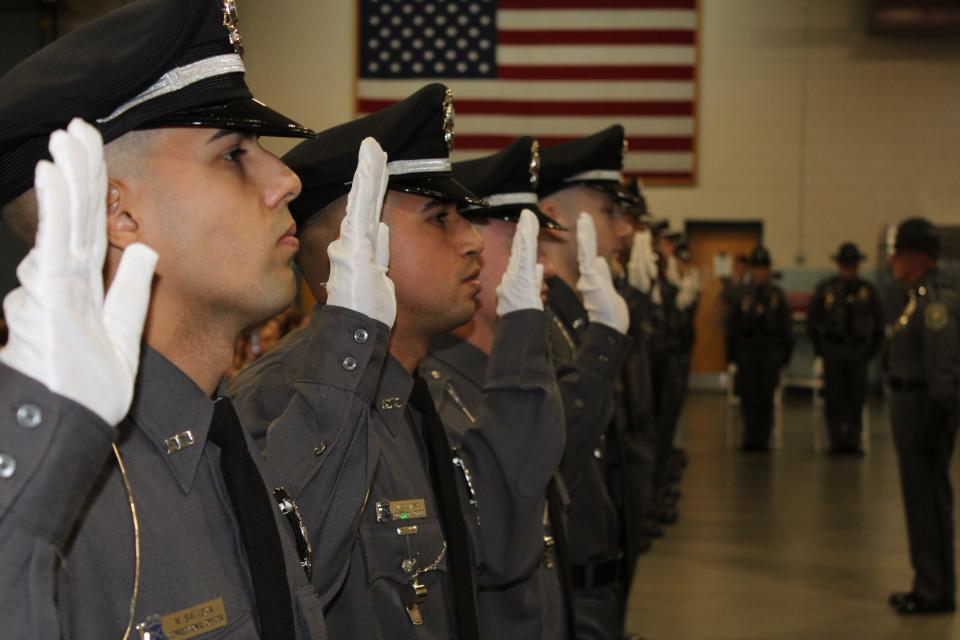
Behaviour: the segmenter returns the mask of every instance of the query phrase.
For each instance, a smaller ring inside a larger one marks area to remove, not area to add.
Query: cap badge
[[[531,147],[529,168],[531,188],[535,191],[538,189],[540,165],[539,142],[534,140]]]
[[[241,35],[238,26],[239,22],[235,0],[223,0],[223,26],[229,31],[229,43],[233,46],[236,53],[242,57],[244,52]]]
[[[455,132],[454,134],[455,112],[453,101],[452,91],[448,88],[445,92],[443,102],[443,125],[444,139],[447,145],[449,151],[453,151]]]

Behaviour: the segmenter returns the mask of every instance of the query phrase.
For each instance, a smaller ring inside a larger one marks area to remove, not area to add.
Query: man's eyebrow
[[[207,141],[208,144],[227,136],[232,135],[237,135],[244,139],[253,139],[257,137],[253,132],[240,131],[233,129],[221,129],[214,133]]]
[[[434,208],[441,207],[445,207],[448,201],[435,198],[430,200],[423,205],[421,212],[426,212]]]

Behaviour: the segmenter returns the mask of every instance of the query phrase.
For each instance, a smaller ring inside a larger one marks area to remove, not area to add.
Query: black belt
[[[891,378],[889,381],[889,385],[892,390],[900,392],[921,391],[927,389],[927,383],[922,380],[909,380],[897,378]]]
[[[571,565],[571,573],[575,589],[586,589],[603,587],[615,584],[619,581],[622,561],[619,558],[597,563],[591,563],[584,565]]]

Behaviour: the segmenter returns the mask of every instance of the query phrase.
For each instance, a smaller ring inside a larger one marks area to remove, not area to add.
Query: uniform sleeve
[[[469,462],[475,479],[481,524],[479,528],[481,549],[485,570],[480,576],[480,584],[502,585],[524,577],[534,570],[543,552],[543,507],[546,488],[563,455],[565,436],[563,406],[552,365],[548,359],[546,312],[535,310],[524,310],[507,314],[499,319],[493,346],[488,362],[481,405],[476,424],[463,437],[463,452]]]
[[[5,640],[61,637],[56,590],[58,572],[66,541],[78,518],[88,495],[104,467],[116,432],[93,413],[76,403],[52,393],[41,384],[0,364],[0,455],[0,543],[0,615]]]
[[[928,396],[927,419],[932,422],[938,422],[946,419],[955,408],[960,394],[960,323],[958,317],[958,299],[955,291],[944,292],[940,300],[931,301],[924,306],[923,353],[923,365],[928,388]]]
[[[283,413],[293,394],[292,386],[283,377],[283,361],[275,360],[267,366],[244,372],[232,380],[226,390],[242,420],[243,426],[261,449],[265,447],[268,428],[271,422]]]
[[[613,417],[614,405],[613,389],[631,345],[630,338],[608,327],[595,323],[588,326],[582,336],[582,341],[572,361],[561,362],[559,357],[556,362],[557,379],[563,404],[566,428],[566,447],[561,464],[561,474],[571,491],[577,486],[587,464],[599,442],[600,437]]]
[[[312,582],[323,606],[327,606],[338,591],[348,570],[358,522],[374,473],[378,452],[371,428],[373,419],[372,402],[388,351],[389,327],[364,315],[344,308],[327,305],[321,311],[310,337],[304,344],[306,351],[293,378],[293,394],[282,414],[271,423],[267,432],[266,461],[273,481],[287,490],[297,503],[305,521],[313,551],[314,567]]]

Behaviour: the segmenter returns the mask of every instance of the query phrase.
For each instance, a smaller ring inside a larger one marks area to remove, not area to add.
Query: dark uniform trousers
[[[566,446],[560,468],[570,493],[569,527],[568,531],[573,578],[576,616],[576,637],[583,640],[619,638],[623,633],[623,579],[624,546],[621,516],[611,494],[608,473],[608,447],[618,447],[618,439],[608,437],[614,413],[614,386],[630,348],[630,338],[608,327],[588,323],[586,312],[576,293],[559,278],[551,278],[547,304],[553,313],[550,337],[558,383],[563,401],[567,432]],[[616,452],[615,459],[622,459],[622,452]]]
[[[955,597],[955,577],[953,499],[949,471],[960,415],[958,400],[960,393],[960,299],[952,282],[933,272],[909,290],[906,305],[891,327],[886,359],[891,394],[891,420],[897,454],[914,577],[913,590],[927,601],[953,605]]]
[[[767,448],[774,419],[774,394],[781,370],[789,360],[793,345],[790,311],[785,294],[777,286],[752,284],[741,289],[739,302],[731,311],[727,340],[727,355],[737,364],[736,391],[741,401],[741,409],[744,422],[744,448]]]
[[[818,285],[808,312],[808,330],[816,352],[823,358],[825,414],[833,450],[855,450],[860,448],[863,406],[866,400],[868,363],[882,344],[883,336],[883,312],[879,297],[871,284],[859,278],[848,280],[835,276]]]

